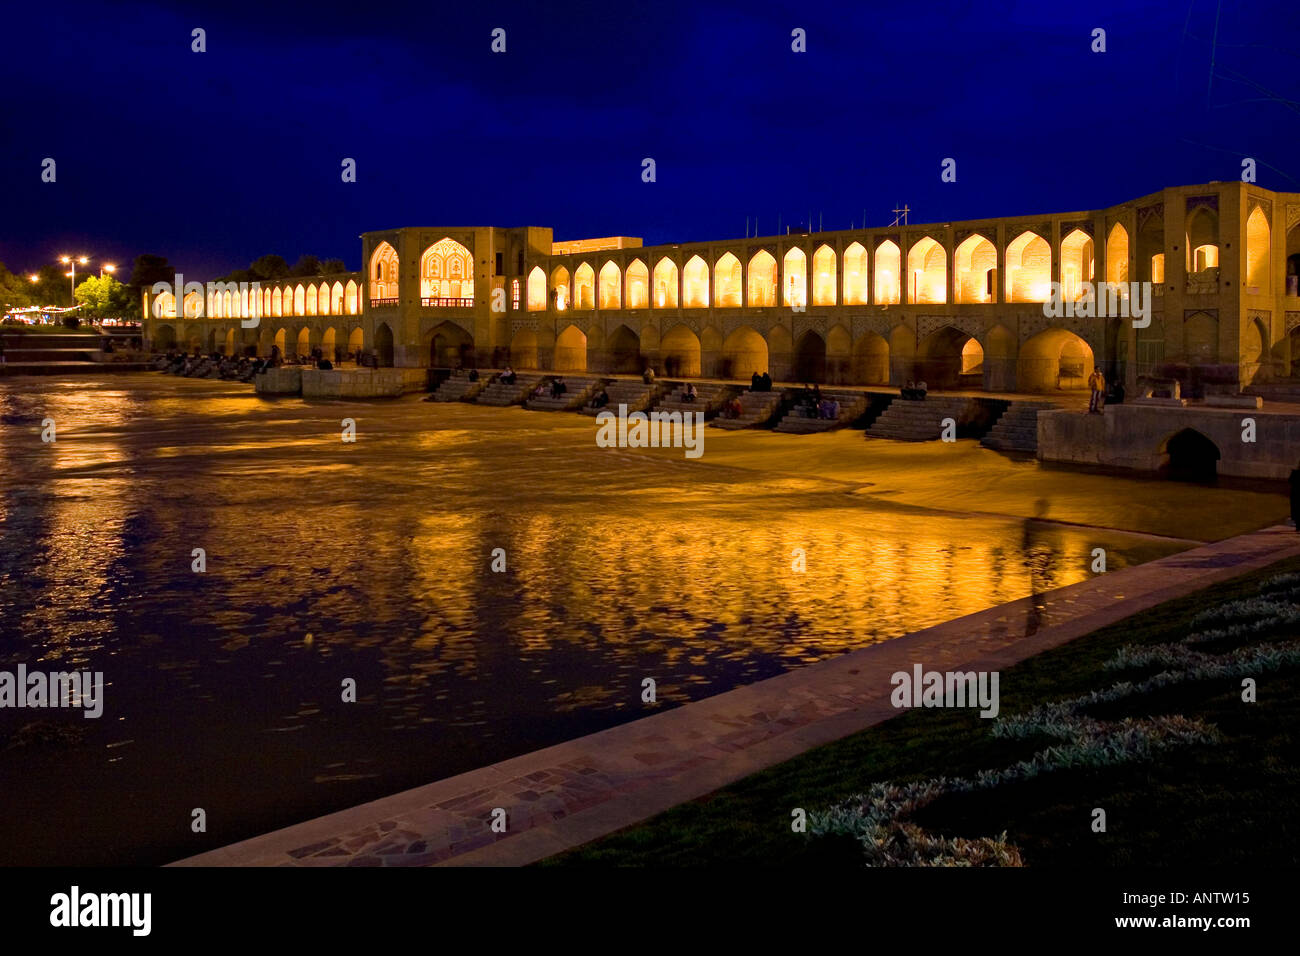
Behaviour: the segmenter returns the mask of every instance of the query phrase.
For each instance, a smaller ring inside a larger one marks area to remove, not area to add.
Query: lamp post
[[[106,272],[110,274],[116,271],[116,267],[114,264],[105,264],[100,266],[100,278],[103,279]]]
[[[70,291],[72,295],[72,303],[75,307],[75,265],[79,262],[84,265],[88,263],[90,257],[84,256],[77,257],[61,256],[59,261],[70,265],[71,271],[68,273],[70,277]]]

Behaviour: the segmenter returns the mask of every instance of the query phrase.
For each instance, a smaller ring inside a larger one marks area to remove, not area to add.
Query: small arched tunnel
[[[1017,390],[1024,392],[1049,392],[1059,390],[1086,390],[1088,378],[1094,370],[1094,354],[1087,342],[1075,333],[1062,328],[1049,328],[1035,335],[1021,345],[1017,362]]]
[[[1171,436],[1163,445],[1160,475],[1173,480],[1199,482],[1214,482],[1217,476],[1217,466],[1222,453],[1213,441],[1196,429],[1186,428]]]

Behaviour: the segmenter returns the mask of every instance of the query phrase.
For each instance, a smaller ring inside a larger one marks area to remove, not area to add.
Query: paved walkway
[[[977,613],[652,716],[186,859],[175,865],[419,866],[424,865],[524,865],[611,833],[816,747],[889,719],[898,713],[889,703],[890,675],[920,662],[927,670],[998,670],[1165,601],[1300,553],[1300,535],[1288,527],[1279,526],[1225,540]],[[508,811],[508,833],[490,831],[491,812],[498,806]]]

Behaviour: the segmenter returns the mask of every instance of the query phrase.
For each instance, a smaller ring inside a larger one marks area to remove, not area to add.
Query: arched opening
[[[662,258],[656,264],[654,270],[654,307],[659,308],[678,308],[678,270],[675,262],[667,258]]]
[[[817,333],[811,330],[803,333],[796,344],[794,359],[795,380],[802,382],[824,382],[826,374],[826,341]]]
[[[198,293],[190,292],[183,297],[182,303],[184,314],[186,318],[198,318],[203,307],[203,299]]]
[[[398,283],[399,261],[395,249],[386,242],[380,242],[371,255],[369,272],[370,278],[370,296],[372,305],[383,305],[396,304],[398,297]]]
[[[626,308],[631,309],[640,309],[647,308],[649,303],[649,273],[646,265],[641,259],[635,259],[628,267],[626,271]]]
[[[286,344],[287,338],[285,329],[282,328],[277,330],[272,340],[273,348],[278,350],[278,355],[282,357],[286,355]]]
[[[174,327],[165,324],[157,326],[153,329],[152,340],[153,349],[159,351],[170,349],[176,347],[176,335]]]
[[[997,258],[996,249],[992,242],[980,234],[973,234],[960,243],[954,253],[954,295],[957,303],[987,303],[995,300]]]
[[[701,372],[701,344],[699,338],[685,325],[678,324],[662,337],[660,344],[660,357],[663,367],[663,374],[668,377],[698,377]]]
[[[1160,450],[1162,461],[1159,473],[1167,479],[1207,483],[1215,482],[1217,475],[1217,464],[1221,457],[1221,453],[1216,444],[1201,432],[1188,428],[1180,431],[1169,438]]]
[[[595,301],[594,293],[595,273],[591,265],[583,262],[574,272],[574,302],[573,307],[578,310],[593,310]]]
[[[1039,332],[1022,344],[1017,363],[1017,387],[1020,392],[1049,392],[1059,390],[1077,390],[1087,388],[1087,380],[1094,370],[1094,355],[1087,342],[1071,331],[1055,327]]]
[[[1246,283],[1248,293],[1265,295],[1271,292],[1270,275],[1270,250],[1271,236],[1268,221],[1262,209],[1258,206],[1251,212],[1246,225]]]
[[[333,362],[335,360],[336,342],[336,333],[334,327],[328,327],[322,335],[320,347],[323,357]]]
[[[836,306],[837,270],[836,252],[828,245],[824,244],[815,251],[813,259],[813,305]]]
[[[394,360],[394,338],[392,330],[386,322],[380,322],[376,328],[374,346],[377,357],[377,363],[379,367],[392,367]]]
[[[727,252],[720,257],[714,267],[714,299],[716,307],[740,307],[742,303],[742,291],[743,287],[741,263],[733,253]]]
[[[298,333],[296,341],[295,355],[301,357],[311,356],[312,352],[312,340],[311,329],[308,327],[303,327]]]
[[[978,387],[978,383],[963,383],[962,378],[966,345],[973,338],[969,334],[951,326],[946,326],[925,337],[918,345],[916,366],[918,381],[924,381],[929,389],[955,389],[964,385]]]
[[[1106,282],[1113,284],[1120,284],[1124,286],[1122,295],[1127,298],[1128,292],[1127,284],[1129,280],[1129,234],[1122,224],[1116,223],[1112,228],[1106,241]]]
[[[874,301],[876,305],[898,304],[900,300],[900,280],[901,254],[898,245],[891,240],[886,240],[877,247],[875,256],[874,277]]]
[[[429,354],[431,367],[468,368],[476,367],[473,336],[458,324],[445,320],[436,326],[429,332]]]
[[[881,336],[869,331],[860,338],[853,351],[853,382],[861,384],[888,384],[890,371],[888,342]]]
[[[293,299],[294,308],[293,315],[298,316],[305,316],[305,288],[300,284],[294,288]]]
[[[1219,267],[1218,220],[1217,213],[1205,206],[1200,206],[1191,213],[1186,224],[1185,246],[1187,272],[1194,274],[1206,274]]]
[[[913,303],[946,303],[946,286],[947,276],[946,257],[943,245],[927,235],[909,249],[908,260],[908,302]]]
[[[843,291],[843,302],[847,305],[868,304],[868,277],[866,248],[860,243],[855,241],[844,250],[843,257],[844,278]]]
[[[570,295],[570,278],[568,270],[562,266],[557,266],[552,272],[551,280],[554,299],[554,306],[557,311],[563,311],[568,308],[571,300]]]
[[[345,306],[347,314],[358,314],[359,310],[359,288],[354,280],[349,280],[346,286],[345,297]]]
[[[364,334],[362,329],[359,327],[352,330],[348,339],[348,352],[352,355],[354,362],[358,359],[364,347]]]
[[[517,369],[537,369],[539,365],[539,345],[537,333],[528,329],[521,328],[516,332],[511,341],[509,349],[510,359],[510,364]]]
[[[1248,323],[1242,331],[1241,342],[1241,363],[1238,377],[1243,385],[1270,379],[1270,335],[1268,329],[1257,319]]]
[[[546,279],[545,272],[539,267],[534,267],[529,274],[527,282],[527,311],[545,311],[547,304]]]
[[[795,247],[788,250],[784,257],[784,305],[791,307],[805,307],[807,303],[806,256],[802,249]]]
[[[473,269],[473,256],[467,247],[449,237],[444,237],[423,251],[420,263],[421,291],[421,305],[428,307],[459,307],[472,306],[474,294]]]
[[[709,269],[704,260],[696,254],[688,260],[683,269],[683,300],[685,308],[707,308],[709,304]]]
[[[1156,287],[1152,292],[1163,295],[1164,269],[1164,253],[1163,220],[1155,214],[1139,211],[1139,225],[1136,238],[1136,264],[1138,271],[1137,281],[1149,281]]]
[[[344,314],[344,288],[341,282],[337,281],[333,284],[331,291],[332,305],[331,314],[338,315]]]
[[[308,285],[305,294],[305,315],[317,315],[318,297],[317,288],[314,283]],[[229,304],[227,300],[227,309]]]
[[[233,329],[228,329],[225,335],[221,353],[228,356],[234,356],[235,352],[235,334]]]
[[[610,259],[601,268],[599,279],[599,309],[621,309],[621,289],[622,279],[618,265]]]
[[[323,315],[330,315],[330,288],[328,283],[322,283],[318,290],[318,314]]]
[[[1285,292],[1287,296],[1300,296],[1300,223],[1289,230],[1287,234],[1286,261]]]
[[[1042,302],[1050,299],[1051,269],[1051,246],[1040,236],[1033,232],[1024,232],[1007,245],[1006,260],[1005,294],[1007,302]]]
[[[962,362],[960,374],[963,378],[970,376],[977,376],[982,380],[983,373],[984,351],[979,342],[973,336],[964,343],[961,354]]]
[[[1091,287],[1094,275],[1094,246],[1092,238],[1080,229],[1073,229],[1061,242],[1061,274],[1060,278],[1062,301],[1074,301],[1083,297]],[[1045,296],[1032,298],[1031,302],[1045,300],[1050,294],[1050,287]]]
[[[553,369],[557,371],[585,371],[587,364],[587,336],[574,325],[568,325],[556,339],[553,356]]]
[[[722,344],[719,366],[719,377],[749,381],[755,372],[761,375],[769,371],[769,353],[767,343],[763,336],[749,326],[742,326],[728,335]]]
[[[776,259],[766,250],[760,250],[750,259],[748,282],[748,304],[752,307],[772,307],[776,305],[777,273]]]
[[[638,374],[644,370],[640,355],[640,346],[639,337],[625,325],[620,325],[609,337],[607,343],[607,352],[611,371],[615,373]]]

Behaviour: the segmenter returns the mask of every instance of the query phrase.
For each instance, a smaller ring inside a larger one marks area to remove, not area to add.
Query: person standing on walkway
[[[1089,412],[1100,414],[1104,403],[1104,396],[1106,384],[1104,376],[1100,369],[1095,368],[1088,379],[1090,394]]]

